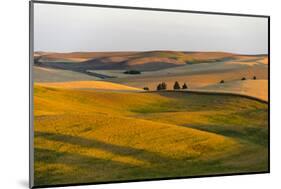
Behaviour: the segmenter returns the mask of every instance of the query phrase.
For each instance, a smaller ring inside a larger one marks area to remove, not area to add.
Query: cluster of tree
[[[173,87],[174,90],[187,89],[188,89],[188,87],[186,83],[183,84],[182,87],[180,85],[178,81],[176,81]],[[157,90],[166,90],[167,88],[167,84],[165,82],[163,82],[159,84],[158,83]]]
[[[252,79],[255,80],[258,78],[255,76],[254,75]],[[223,84],[224,82],[224,80],[221,80],[220,83]],[[244,77],[240,80],[246,80],[246,78]]]
[[[182,87],[180,85],[178,81],[176,81],[173,88],[175,89],[173,90],[186,89],[188,88],[186,83],[184,83]]]
[[[159,84],[158,83],[157,90],[166,90],[167,88],[167,84],[165,82],[163,82]]]
[[[141,72],[137,70],[128,70],[122,73],[126,74],[141,74]]]

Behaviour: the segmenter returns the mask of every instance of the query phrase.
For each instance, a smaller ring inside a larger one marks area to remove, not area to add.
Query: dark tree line
[[[174,84],[173,89],[176,90],[184,89],[188,89],[188,87],[186,83],[183,84],[182,87],[180,85],[178,81],[177,80]],[[167,84],[164,82],[161,83],[157,85],[157,90],[166,90],[167,88]]]

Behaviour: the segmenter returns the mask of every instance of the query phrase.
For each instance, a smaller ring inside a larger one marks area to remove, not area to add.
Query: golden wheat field
[[[112,90],[121,90],[138,91],[143,90],[138,88],[137,88],[110,82],[102,81],[73,81],[69,82],[52,82],[48,83],[48,82],[43,83],[39,83],[36,85],[56,88],[73,89],[93,89]]]
[[[268,170],[268,104],[238,96],[198,94],[193,94],[186,92],[169,91],[155,92],[140,92],[133,90],[126,90],[123,85],[115,84],[108,85],[97,81],[92,82],[48,83],[34,83],[34,121],[35,185],[39,186],[59,184],[84,183],[164,178],[252,172],[263,172]],[[106,85],[110,89],[114,88],[119,90],[95,90],[99,85]]]

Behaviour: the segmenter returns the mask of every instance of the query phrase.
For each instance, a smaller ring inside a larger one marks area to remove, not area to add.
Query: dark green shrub
[[[181,88],[179,84],[178,81],[176,81],[173,88],[174,88],[174,90],[182,89]]]
[[[147,87],[142,88],[147,91],[150,89]]]
[[[137,70],[128,70],[123,73],[125,74],[141,74],[141,72]]]
[[[187,84],[185,82],[184,85],[183,84],[182,89],[188,89]]]

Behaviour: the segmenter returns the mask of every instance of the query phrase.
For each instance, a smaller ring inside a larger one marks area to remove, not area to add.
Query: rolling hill
[[[35,62],[32,73],[34,80],[34,134],[35,176],[36,186],[41,186],[53,184],[63,184],[164,178],[268,171],[268,105],[266,101],[268,97],[268,55],[242,55],[220,52],[187,52],[165,51],[148,51],[146,52],[80,52],[66,53],[38,52],[34,54]],[[172,89],[176,80],[182,85],[187,82],[188,90],[184,91],[155,91],[157,85],[163,81],[168,85],[167,89]],[[194,90],[237,93],[257,97],[263,101],[236,95],[207,93],[190,93]],[[137,74],[124,74],[129,70],[136,70],[142,72]],[[149,91],[141,90],[145,87],[149,87]]]
[[[121,93],[112,91],[99,91],[88,89],[46,87],[35,83],[34,91],[35,179],[37,187],[48,184],[80,183],[114,181],[137,179],[162,178],[230,173],[236,173],[266,171],[268,159],[267,138],[268,133],[267,120],[267,104],[241,97],[236,97],[224,95],[220,96],[171,92],[161,92],[139,93],[134,91]]]
[[[97,89],[104,90],[123,91],[142,91],[142,89],[138,88],[131,87],[124,85],[114,83],[110,82],[102,81],[71,81],[69,82],[53,82],[47,83],[49,82],[40,83],[36,83],[36,85],[46,87],[58,88],[69,89]]]
[[[256,87],[249,90],[250,84],[245,89],[245,84],[250,82],[243,82],[243,86],[235,84],[230,87],[230,83],[237,83],[244,77],[251,80],[254,76],[260,80],[264,80],[264,84],[268,79],[268,57],[265,55],[239,55],[230,53],[218,52],[188,52],[166,51],[148,51],[144,52],[84,52],[62,53],[40,52],[35,52],[36,61],[33,70],[34,80],[37,82],[60,82],[83,81],[104,81],[129,86],[133,88],[142,88],[147,87],[151,90],[155,90],[157,85],[162,82],[166,82],[168,89],[172,89],[175,81],[178,81],[182,86],[185,82],[190,89],[229,91],[237,92],[247,89],[247,95],[251,95],[255,97],[261,97],[267,100],[267,92],[266,87],[262,88],[262,92]],[[127,70],[140,70],[142,74],[123,74]],[[223,86],[218,84],[222,79],[226,82]],[[253,86],[257,86],[255,81]]]
[[[268,101],[268,80],[247,80],[243,81],[240,80],[236,81],[232,81],[221,84],[210,85],[205,87],[200,88],[201,90],[206,91],[219,91],[236,93],[243,94],[251,96],[256,97],[263,100]]]
[[[95,69],[137,69],[143,71],[148,71],[159,70],[167,68],[172,67],[188,64],[212,62],[235,59],[235,54],[219,52],[189,52],[167,51],[149,51],[145,52],[89,52],[59,53],[49,53],[37,52],[35,58],[37,66],[38,65],[56,68],[63,68],[73,70],[80,70],[84,67],[84,70]],[[62,64],[58,65],[58,63],[69,63],[67,64]]]
[[[84,73],[72,71],[70,70],[57,69],[45,67],[37,66],[33,66],[32,70],[33,76],[33,80],[36,82],[57,82],[76,81],[85,80],[89,81],[96,80],[100,80],[100,78],[93,75],[89,75]]]

